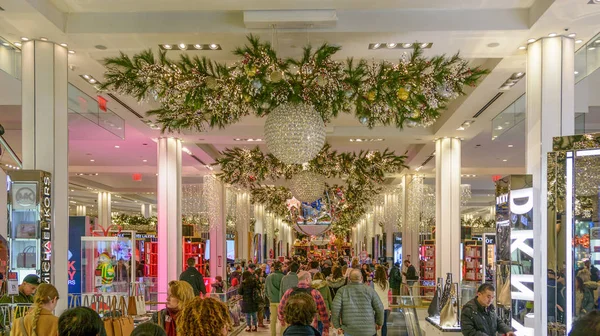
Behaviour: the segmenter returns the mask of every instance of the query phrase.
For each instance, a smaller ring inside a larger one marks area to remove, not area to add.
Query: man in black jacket
[[[461,320],[461,324],[462,334],[466,336],[495,336],[496,333],[505,334],[508,336],[515,336],[515,334],[509,326],[508,326],[496,315],[494,307],[492,304],[495,296],[495,289],[490,283],[485,283],[479,287],[477,293],[477,297],[468,302],[462,309]]]
[[[188,268],[180,275],[179,280],[185,281],[190,284],[194,291],[194,295],[198,296],[200,292],[204,295],[206,294],[206,290],[202,274],[196,269],[195,264],[195,258],[187,258],[187,264]]]

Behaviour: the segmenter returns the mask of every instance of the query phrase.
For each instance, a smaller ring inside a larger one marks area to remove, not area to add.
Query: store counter
[[[445,336],[462,335],[460,327],[441,327],[439,324],[439,317],[428,317],[424,320],[426,321],[422,326],[423,336],[432,336],[441,335]]]

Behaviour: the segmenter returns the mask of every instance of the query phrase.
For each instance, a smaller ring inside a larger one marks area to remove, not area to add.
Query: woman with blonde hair
[[[58,317],[54,316],[52,311],[55,309],[59,298],[59,294],[56,288],[50,284],[42,283],[37,288],[32,309],[24,316],[13,321],[13,328],[11,332],[11,336],[54,336],[58,334]]]
[[[184,281],[173,281],[169,282],[166,308],[152,315],[152,321],[162,327],[168,336],[178,336],[177,328],[178,320],[181,315],[181,311],[185,308],[186,304],[194,299],[194,291],[190,284]],[[188,335],[186,334],[178,334],[181,335]]]
[[[196,297],[185,306],[180,317],[177,330],[179,335],[194,336],[224,336],[228,334],[228,331],[232,324],[227,306],[222,302],[212,297],[204,298]]]

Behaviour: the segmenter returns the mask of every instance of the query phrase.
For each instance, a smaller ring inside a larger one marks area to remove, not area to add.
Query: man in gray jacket
[[[284,276],[281,282],[279,298],[280,296],[280,299],[287,290],[292,288],[298,286],[298,277],[297,273],[299,269],[299,267],[298,263],[294,262],[290,265],[288,274]]]
[[[349,283],[345,286],[339,289],[332,304],[332,315],[331,319],[335,328],[342,329],[346,336],[371,336],[376,334],[383,324],[384,318],[384,312],[383,305],[376,292],[370,287],[362,284],[362,275],[360,269],[353,269],[349,276]]]

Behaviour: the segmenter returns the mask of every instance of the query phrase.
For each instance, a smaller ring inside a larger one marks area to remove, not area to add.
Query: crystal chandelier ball
[[[323,175],[308,171],[302,171],[295,175],[290,181],[290,190],[293,196],[300,201],[303,202],[311,203],[321,198],[323,195],[325,187],[325,179]]]
[[[272,112],[268,114],[265,126],[265,138],[268,149],[275,157],[285,164],[301,164],[309,161],[316,157],[324,145],[326,132],[324,123],[322,118],[316,110],[310,105],[303,103],[295,104],[289,103],[285,103],[275,108]]]

